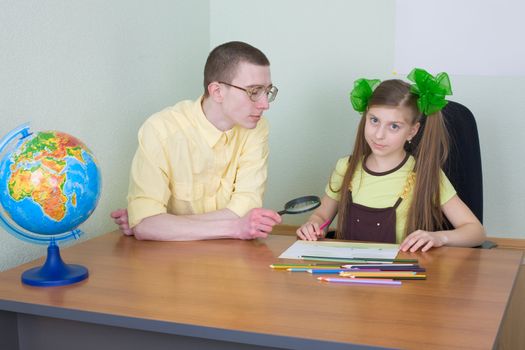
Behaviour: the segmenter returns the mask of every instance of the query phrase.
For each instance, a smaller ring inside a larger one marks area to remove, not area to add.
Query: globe
[[[29,125],[25,124],[14,129],[0,140],[0,223],[9,232],[19,238],[29,242],[49,245],[47,263],[50,259],[50,248],[60,261],[57,242],[79,237],[83,233],[77,227],[87,220],[97,206],[101,190],[101,174],[96,158],[87,146],[74,136],[58,131],[46,131],[30,132]],[[59,285],[77,282],[63,281],[63,276],[43,276],[46,281],[29,281],[22,276],[22,282],[34,285]],[[72,265],[65,265],[67,271]],[[87,269],[83,278],[87,277]]]

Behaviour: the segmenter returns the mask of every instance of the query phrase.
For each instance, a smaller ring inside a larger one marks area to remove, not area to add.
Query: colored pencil
[[[271,268],[279,270],[280,269],[285,270],[291,268],[341,268],[341,265],[335,264],[334,263],[330,264],[317,264],[313,263],[315,264],[271,264],[270,266]]]
[[[319,228],[319,230],[323,230],[324,228],[330,224],[331,220],[329,219],[325,221]]]
[[[342,271],[344,272],[340,272],[340,276],[349,277],[361,276],[364,277],[372,277],[379,278],[386,277],[388,278],[395,277],[415,276],[416,272],[405,271],[401,272],[390,271],[368,272],[354,272]]]
[[[426,280],[426,275],[414,275],[412,276],[397,276],[387,277],[394,280]],[[372,279],[376,278],[380,279],[384,277],[366,276],[354,276],[349,278],[356,278],[358,279],[363,278],[367,278]]]
[[[341,271],[352,271],[349,269],[344,269],[338,266],[328,268],[324,267],[321,268],[317,267],[295,267],[286,269],[287,271],[294,272],[310,272],[311,270],[320,271],[336,271],[334,270]],[[365,270],[368,271],[370,270]]]
[[[341,278],[319,277],[318,276],[318,280],[326,282],[330,282],[350,284],[371,284],[394,285],[401,285],[402,283],[401,281],[397,281],[390,279],[357,279]]]
[[[351,270],[345,269],[307,269],[307,272],[313,274],[338,274],[341,272],[346,272]],[[377,270],[378,273],[381,270]],[[370,271],[372,270],[368,270],[366,271]]]
[[[387,263],[372,263],[366,264],[361,263],[357,264],[345,264],[341,265],[341,267],[346,268],[373,268],[394,267],[419,267],[419,265],[417,264],[405,263],[391,263],[393,264]]]
[[[357,271],[362,271],[377,270],[375,269],[382,271],[408,271],[419,272],[423,272],[427,271],[423,268],[419,267],[407,267],[409,266],[401,267],[397,267],[389,266],[387,267],[377,267],[371,268],[367,267],[365,268],[361,267],[351,268],[348,270]]]

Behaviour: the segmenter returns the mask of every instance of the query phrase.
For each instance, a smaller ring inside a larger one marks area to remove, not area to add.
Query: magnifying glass
[[[289,201],[285,204],[284,209],[278,212],[279,215],[288,214],[297,214],[307,212],[312,210],[320,206],[321,202],[319,196],[308,195],[310,196],[303,196]]]

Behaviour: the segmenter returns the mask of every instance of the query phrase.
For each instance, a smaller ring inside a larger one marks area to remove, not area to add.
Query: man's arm
[[[230,238],[246,239],[265,238],[275,225],[281,222],[281,218],[275,211],[261,208],[251,209],[245,216],[240,217],[228,209],[224,209],[204,214],[182,216],[170,214],[160,214],[145,218],[133,228],[129,228],[127,213],[125,209],[117,209],[111,215],[124,233],[130,235],[134,234],[137,239],[144,240],[177,241]]]

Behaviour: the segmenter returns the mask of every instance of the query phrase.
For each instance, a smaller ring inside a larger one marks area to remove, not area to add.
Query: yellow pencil
[[[310,264],[270,264],[272,265],[268,265],[273,269],[282,270],[286,270],[290,268],[313,268],[317,269],[322,268],[330,268],[328,269],[340,268],[341,265],[336,265],[332,264],[328,265]]]

